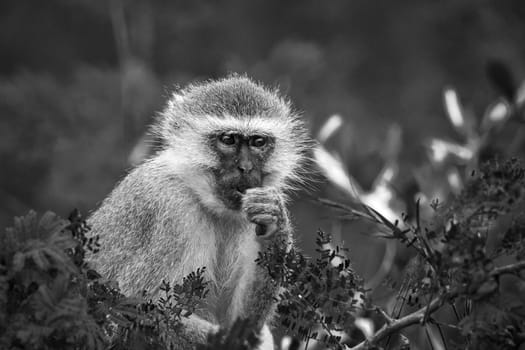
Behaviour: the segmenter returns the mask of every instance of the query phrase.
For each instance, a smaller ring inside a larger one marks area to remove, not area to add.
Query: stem
[[[492,271],[491,271],[490,275],[494,277],[499,276],[505,274],[516,274],[520,272],[521,270],[525,269],[525,261],[522,261],[515,263],[496,268]]]
[[[376,344],[380,341],[393,333],[412,325],[420,323],[424,320],[427,309],[430,314],[435,311],[442,305],[440,298],[434,298],[428,306],[423,307],[416,311],[408,315],[396,320],[393,320],[390,324],[386,324],[375,333],[370,339],[366,340],[355,346],[349,349],[353,350],[357,350],[366,349],[370,346]]]
[[[452,291],[446,295],[446,298],[442,298],[438,297],[433,299],[428,306],[423,307],[414,312],[407,315],[401,318],[392,320],[386,323],[370,338],[349,349],[350,350],[362,350],[367,349],[371,346],[377,344],[378,342],[394,333],[414,324],[419,324],[424,322],[426,318],[436,311],[442,306],[445,299],[453,299],[458,296],[458,291]],[[490,277],[496,277],[505,274],[514,274],[525,269],[525,261],[521,261],[516,263],[496,268],[490,272]]]

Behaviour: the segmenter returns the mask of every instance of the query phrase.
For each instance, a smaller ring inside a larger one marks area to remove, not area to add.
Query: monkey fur
[[[288,250],[293,243],[292,228],[286,207],[286,193],[304,178],[301,174],[310,140],[299,116],[292,111],[290,103],[273,90],[268,89],[246,77],[234,75],[220,80],[191,85],[173,94],[164,111],[158,115],[152,129],[161,142],[159,149],[152,157],[136,167],[122,180],[89,219],[93,235],[100,235],[101,250],[90,258],[94,267],[105,276],[117,281],[122,292],[127,295],[138,295],[144,290],[157,296],[161,281],[180,282],[184,276],[204,266],[210,289],[203,306],[188,318],[183,317],[181,334],[177,338],[175,349],[190,349],[200,343],[205,343],[207,334],[232,325],[237,317],[252,318],[261,329],[262,349],[273,349],[273,339],[268,328],[272,318],[274,299],[279,287],[270,282],[267,272],[255,263],[258,253],[274,242],[282,242]]]

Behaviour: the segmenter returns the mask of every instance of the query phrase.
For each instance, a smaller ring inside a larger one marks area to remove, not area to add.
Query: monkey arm
[[[270,249],[275,250],[274,253],[281,254],[285,254],[291,249],[293,242],[292,231],[292,226],[286,206],[285,197],[281,192],[273,188],[255,188],[248,190],[243,200],[243,208],[249,220],[257,225],[253,232],[254,238],[260,243],[260,251],[264,252]],[[266,268],[260,266],[256,266],[256,275],[247,297],[248,317],[255,319],[260,327],[272,321],[275,305],[275,299],[278,295],[281,288],[278,283],[271,278]],[[259,225],[263,226],[266,231],[262,234],[257,232]]]
[[[154,299],[158,296],[160,283],[164,279],[174,282],[181,282],[184,275],[184,271],[173,271],[181,266],[181,259],[183,252],[188,250],[184,244],[188,241],[177,224],[170,218],[181,216],[177,210],[170,211],[170,216],[163,215],[163,208],[176,207],[179,203],[173,202],[183,196],[179,188],[166,190],[167,185],[162,188],[154,188],[151,184],[162,183],[163,178],[152,178],[158,168],[151,168],[152,164],[146,163],[132,171],[114,190],[98,210],[94,212],[88,221],[92,228],[90,235],[99,235],[101,244],[99,252],[91,255],[88,260],[93,267],[105,277],[118,282],[121,292],[126,295],[139,295],[146,289]],[[196,344],[205,344],[209,333],[217,331],[219,326],[193,313],[188,317],[182,317],[176,331],[171,333],[166,340],[172,343],[177,350],[194,348]]]

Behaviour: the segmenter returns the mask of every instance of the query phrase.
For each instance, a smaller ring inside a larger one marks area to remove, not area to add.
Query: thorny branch
[[[438,310],[445,302],[447,300],[453,299],[459,295],[459,290],[454,290],[441,297],[437,297],[432,300],[429,305],[423,307],[399,319],[393,319],[382,311],[387,322],[371,337],[355,346],[347,349],[352,350],[365,350],[376,344],[390,335],[412,325],[424,323],[428,316]],[[525,261],[522,261],[496,268],[488,275],[491,279],[505,274],[515,274],[525,269]]]

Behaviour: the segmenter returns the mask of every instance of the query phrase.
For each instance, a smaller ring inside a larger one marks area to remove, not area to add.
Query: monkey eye
[[[234,135],[228,134],[223,134],[219,136],[220,143],[221,142],[226,145],[231,145],[235,144],[235,139]]]
[[[262,147],[267,144],[267,138],[263,136],[254,136],[250,138],[250,146],[257,147],[257,148]]]

